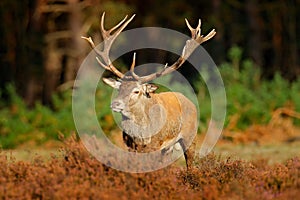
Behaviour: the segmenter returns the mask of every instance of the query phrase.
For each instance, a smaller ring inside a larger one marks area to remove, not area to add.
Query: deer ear
[[[121,82],[111,78],[104,78],[101,80],[105,81],[103,82],[110,86],[116,89],[120,89],[119,88],[121,84]]]
[[[153,84],[145,84],[146,86],[146,93],[154,93],[159,87]]]

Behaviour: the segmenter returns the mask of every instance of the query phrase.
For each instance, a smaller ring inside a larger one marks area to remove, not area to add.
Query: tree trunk
[[[45,62],[44,67],[45,65],[45,70],[44,74],[45,76],[44,80],[43,97],[43,103],[49,105],[51,104],[52,95],[53,93],[56,89],[58,85],[60,77],[61,71],[62,61],[61,56],[56,45],[56,41],[52,40],[51,42],[50,40],[47,46],[47,49],[45,57]]]
[[[263,49],[262,45],[263,43],[262,39],[263,31],[263,21],[260,16],[260,13],[257,0],[248,0],[246,4],[246,8],[247,16],[249,23],[249,32],[247,38],[248,36],[248,49],[250,57],[260,66],[263,66],[264,63],[262,55],[263,55]]]

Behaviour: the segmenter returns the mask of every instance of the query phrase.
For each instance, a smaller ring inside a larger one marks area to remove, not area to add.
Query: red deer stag
[[[103,39],[103,51],[96,48],[92,38],[83,37],[91,46],[99,57],[96,58],[99,64],[105,69],[111,72],[119,78],[119,80],[115,80],[111,78],[103,78],[104,82],[119,91],[118,96],[111,102],[111,109],[122,114],[123,141],[131,151],[144,152],[150,152],[156,150],[160,150],[163,155],[179,143],[184,152],[187,168],[188,170],[193,162],[195,151],[195,147],[194,136],[196,135],[198,126],[197,115],[197,111],[195,105],[181,93],[173,92],[154,93],[158,88],[156,85],[148,83],[152,80],[170,73],[178,69],[187,59],[200,44],[212,38],[216,33],[214,29],[206,36],[201,35],[201,23],[200,19],[198,25],[195,29],[190,26],[189,22],[185,20],[187,25],[191,32],[191,39],[187,40],[180,57],[173,65],[164,67],[161,71],[140,77],[134,72],[135,62],[135,55],[134,53],[132,64],[128,75],[120,72],[112,63],[109,57],[109,51],[115,39],[132,20],[135,15],[126,21],[127,16],[118,24],[109,30],[105,30],[104,25],[104,17],[105,13],[103,13],[100,24],[101,32]]]

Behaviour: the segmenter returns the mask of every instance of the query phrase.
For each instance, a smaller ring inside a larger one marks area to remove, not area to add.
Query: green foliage
[[[57,134],[59,131],[64,132],[71,129],[72,125],[70,125],[69,121],[73,122],[72,121],[71,117],[65,118],[71,110],[67,107],[60,109],[59,112],[55,112],[48,107],[44,106],[39,103],[36,104],[34,108],[30,109],[26,106],[22,99],[17,95],[13,86],[12,85],[8,85],[7,89],[9,93],[10,101],[8,105],[2,107],[0,111],[0,127],[1,147],[6,148],[12,148],[18,145],[26,142],[31,140],[38,144],[39,144],[50,139],[57,138]]]
[[[236,128],[241,129],[245,128],[252,124],[263,124],[268,123],[271,117],[271,112],[279,108],[293,105],[296,112],[300,112],[300,80],[291,83],[286,80],[277,72],[272,80],[266,80],[262,79],[260,69],[250,60],[241,60],[242,53],[241,49],[235,46],[229,50],[229,56],[230,62],[223,63],[219,68],[225,86],[227,98],[227,112],[226,125],[233,116],[238,116],[238,122]],[[207,92],[206,95],[199,95],[199,100],[202,110],[201,116],[203,116],[201,120],[207,121],[210,111],[206,106],[211,106]],[[196,84],[200,87],[199,94],[201,93],[201,88],[206,87],[202,84]],[[299,125],[299,120],[295,119],[295,123]]]

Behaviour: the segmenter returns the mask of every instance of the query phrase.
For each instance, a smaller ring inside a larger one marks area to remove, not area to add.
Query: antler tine
[[[213,29],[210,33],[205,36],[201,35],[201,20],[199,19],[197,27],[194,29],[189,23],[187,19],[185,19],[186,24],[189,29],[191,33],[191,39],[187,40],[181,55],[175,63],[168,67],[167,68],[167,64],[160,72],[153,73],[149,75],[141,77],[138,77],[138,80],[142,82],[147,82],[159,77],[170,73],[176,70],[182,66],[182,65],[194,51],[199,45],[208,40],[212,38],[216,33],[215,29]]]
[[[105,30],[104,25],[105,11],[102,15],[101,20],[100,27],[103,39],[112,38],[111,41],[112,39],[111,44],[114,40],[124,29],[133,19],[135,16],[135,14],[129,19],[126,21],[128,15],[127,15],[116,25],[109,30]],[[117,31],[113,34],[110,34],[115,30]]]
[[[185,21],[188,28],[192,31],[193,30],[192,26],[191,26],[186,18],[185,17]]]
[[[81,38],[87,41],[94,50],[95,46],[95,45],[91,37],[87,37],[81,36]]]
[[[130,68],[130,72],[132,76],[135,80],[140,80],[140,78],[134,71],[136,59],[136,54],[134,51],[133,60]]]
[[[114,41],[117,37],[132,20],[133,19],[135,15],[134,15],[129,19],[127,20],[128,15],[115,26],[109,30],[105,30],[104,25],[105,11],[102,15],[100,24],[100,28],[103,39],[103,49],[102,51],[96,48],[94,43],[91,37],[87,38],[88,37],[81,37],[86,40],[94,50],[99,57],[96,57],[98,63],[105,69],[110,71],[120,78],[123,78],[125,75],[118,70],[112,63],[109,57],[109,55],[110,49]],[[112,34],[113,30],[114,31],[116,32]],[[99,58],[100,56],[101,60]]]
[[[132,63],[130,69],[131,72],[134,72],[135,65],[136,59],[136,52],[134,52]]]
[[[212,31],[211,29],[211,32],[204,37],[202,37],[203,39],[202,40],[203,42],[207,41],[216,35],[216,32],[214,28]]]
[[[200,29],[201,27],[201,19],[199,19],[197,28],[195,29],[202,30]],[[199,32],[200,32],[200,31],[199,30]]]
[[[120,27],[126,20],[128,16],[127,14],[117,25],[116,25],[109,30],[107,30],[109,31],[105,30],[104,25],[105,12],[104,11],[101,17],[100,30],[101,28],[102,35],[108,35],[116,29]],[[121,31],[124,29],[131,20],[124,26],[124,27]],[[134,14],[133,16],[135,16]]]

